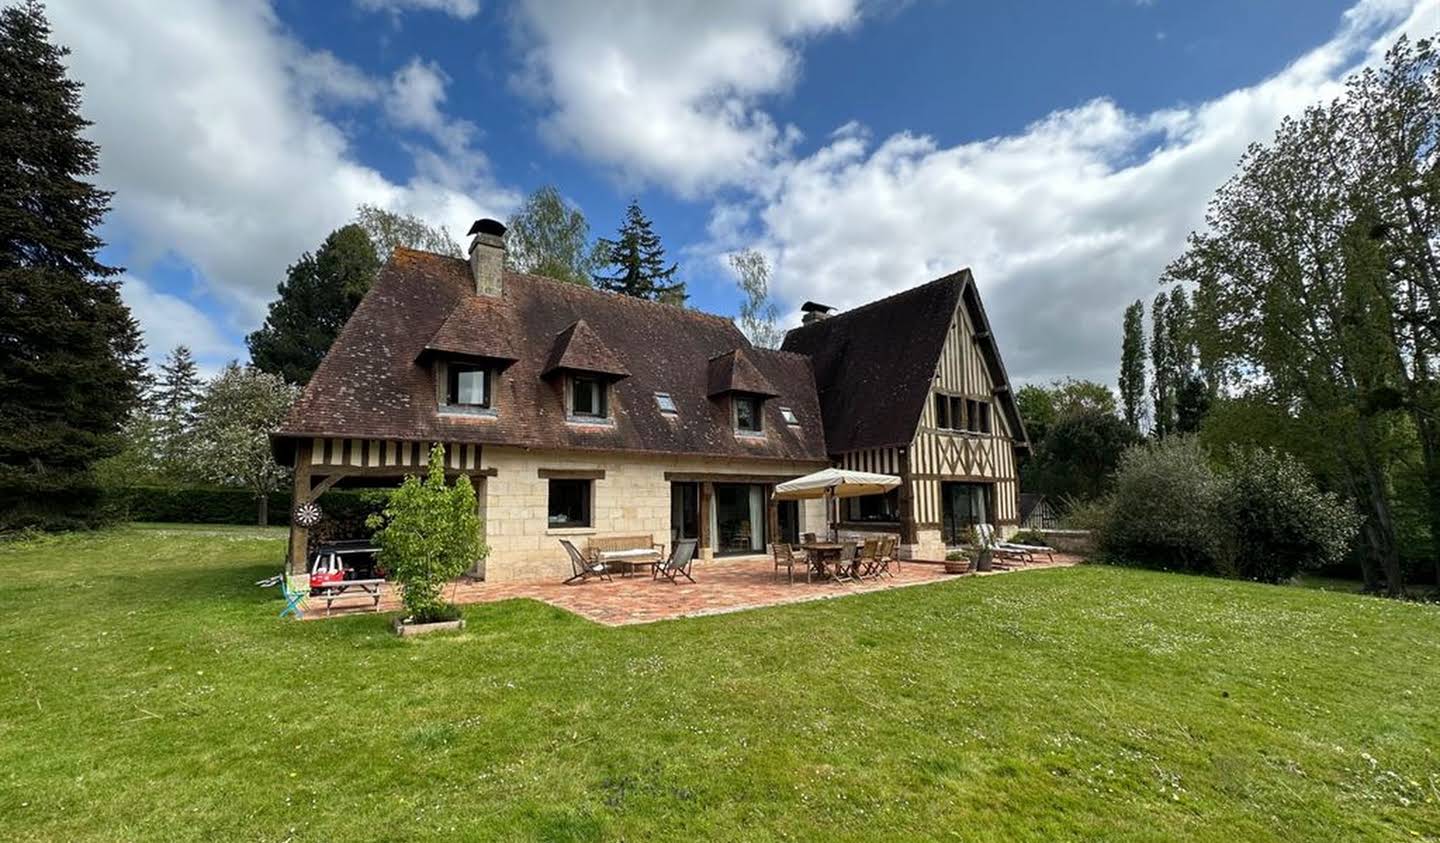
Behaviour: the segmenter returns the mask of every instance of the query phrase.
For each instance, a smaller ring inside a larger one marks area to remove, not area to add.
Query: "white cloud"
[[[445,13],[460,19],[470,19],[480,12],[480,0],[356,0],[356,6],[369,11],[385,11],[395,14],[411,11],[432,11]]]
[[[1025,381],[1071,374],[1111,382],[1118,359],[1121,312],[1128,301],[1153,298],[1159,273],[1182,250],[1186,234],[1203,224],[1203,209],[1214,190],[1231,174],[1247,143],[1268,138],[1282,117],[1339,92],[1339,78],[1358,62],[1374,61],[1399,31],[1423,34],[1440,19],[1440,2],[1429,0],[1418,6],[1388,1],[1363,2],[1346,14],[1340,33],[1270,79],[1196,106],[1132,115],[1104,98],[1049,115],[1017,134],[946,147],[930,137],[899,133],[872,146],[864,132],[849,124],[813,155],[780,165],[775,185],[757,196],[748,244],[738,227],[746,215],[731,204],[716,209],[711,230],[716,249],[754,244],[776,259],[772,291],[787,303],[813,299],[843,307],[855,306],[967,265],[973,268],[1013,376]]]
[[[329,54],[307,50],[286,34],[269,6],[260,0],[158,0],[137,4],[72,2],[49,7],[56,39],[73,49],[68,61],[73,77],[84,83],[83,113],[96,124],[89,131],[101,148],[99,184],[116,191],[109,238],[132,245],[132,266],[173,253],[193,265],[210,291],[239,309],[238,324],[254,327],[286,266],[304,251],[315,248],[328,231],[350,219],[363,201],[416,213],[460,236],[476,216],[502,216],[517,199],[467,162],[469,181],[460,186],[436,180],[436,168],[419,165],[413,179],[400,184],[359,162],[340,128],[319,110],[320,106],[370,103],[387,87]],[[415,146],[416,154],[445,155],[428,140]]]
[[[710,3],[683,2],[650,4],[642,9],[622,0],[535,0],[522,5],[516,15],[525,55],[525,69],[518,86],[544,102],[548,109],[540,124],[541,135],[557,147],[574,150],[636,182],[657,181],[689,197],[718,186],[750,183],[766,174],[799,138],[795,128],[779,125],[756,104],[763,97],[787,90],[800,67],[796,49],[805,38],[848,26],[857,19],[857,0],[738,0]]]
[[[244,346],[230,338],[225,331],[201,310],[178,296],[156,290],[148,281],[127,273],[120,278],[122,298],[142,327],[148,355],[153,362],[161,358],[177,345],[186,344],[198,359],[213,367],[232,359],[244,359],[247,353]]]

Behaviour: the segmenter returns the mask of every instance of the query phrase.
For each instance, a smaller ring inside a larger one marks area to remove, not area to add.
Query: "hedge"
[[[252,494],[244,489],[203,487],[133,486],[106,489],[102,494],[100,505],[108,520],[189,523],[252,525],[257,521],[257,502]],[[327,519],[363,522],[365,516],[381,508],[387,490],[330,490],[318,500]],[[274,525],[288,525],[291,512],[291,492],[273,492],[269,497],[269,522]]]

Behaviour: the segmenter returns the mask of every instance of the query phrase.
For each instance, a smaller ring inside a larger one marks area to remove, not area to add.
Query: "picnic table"
[[[368,579],[342,580],[312,590],[311,596],[325,601],[326,615],[329,616],[333,602],[338,599],[349,597],[367,598],[372,600],[372,610],[377,611],[386,579]]]

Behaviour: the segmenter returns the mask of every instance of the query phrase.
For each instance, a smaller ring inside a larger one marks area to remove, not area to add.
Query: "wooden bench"
[[[633,535],[605,536],[591,537],[587,543],[587,553],[593,561],[612,563],[623,573],[633,572],[636,567],[651,567],[663,557],[664,544],[654,542],[652,534],[637,534]]]
[[[368,598],[372,600],[372,610],[377,611],[386,580],[382,579],[359,579],[355,580],[345,580],[312,590],[310,597],[325,600],[326,616],[330,615],[332,605],[335,600],[347,597]]]

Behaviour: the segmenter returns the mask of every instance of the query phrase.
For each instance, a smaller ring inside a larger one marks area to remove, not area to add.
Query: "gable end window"
[[[570,415],[579,418],[608,419],[608,405],[607,384],[599,378],[586,375],[576,375],[571,378],[570,401]]]
[[[734,408],[734,418],[736,430],[743,433],[763,433],[761,411],[761,402],[759,398],[744,396],[735,396],[732,400]]]
[[[446,404],[450,406],[477,408],[491,408],[492,374],[490,370],[479,366],[455,363],[448,363],[445,368],[446,372],[446,385],[445,396]]]

